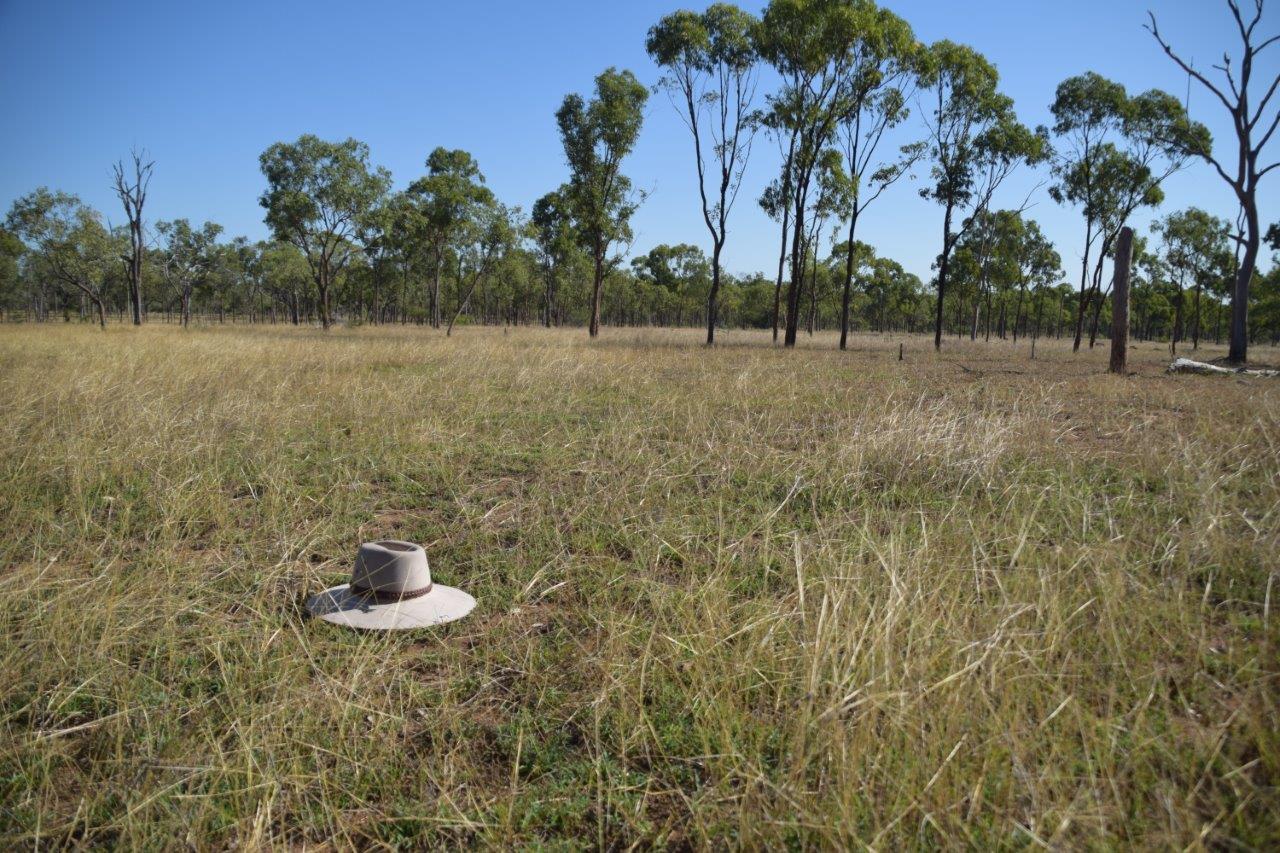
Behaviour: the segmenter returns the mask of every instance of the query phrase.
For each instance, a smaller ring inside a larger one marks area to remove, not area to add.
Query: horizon
[[[114,225],[124,221],[109,181],[111,165],[137,146],[157,162],[145,216],[150,232],[159,220],[215,221],[227,237],[270,238],[258,199],[265,186],[257,156],[271,144],[311,133],[333,141],[351,136],[369,145],[372,164],[388,167],[398,190],[425,172],[425,156],[438,145],[472,152],[496,197],[527,212],[536,198],[559,185],[568,175],[553,114],[566,93],[589,93],[596,74],[608,67],[627,68],[651,88],[661,74],[643,50],[647,28],[682,4],[645,2],[598,13],[577,0],[539,9],[506,4],[444,9],[435,17],[405,4],[384,4],[333,27],[335,4],[257,9],[241,3],[209,10],[114,4],[88,7],[69,17],[59,8],[0,5],[0,64],[11,109],[3,121],[11,152],[0,171],[0,200],[5,206],[41,185],[76,194]],[[994,63],[1024,125],[1047,124],[1055,86],[1064,78],[1092,69],[1136,92],[1158,87],[1186,99],[1188,81],[1145,30],[1145,4],[1090,1],[1068,8],[1031,8],[1005,0],[982,0],[959,18],[925,0],[887,4],[927,43],[944,37],[973,46]],[[709,240],[698,206],[691,139],[664,93],[651,95],[639,142],[622,169],[648,197],[635,216],[632,256],[659,244],[693,243],[708,252]],[[928,282],[941,241],[942,208],[915,193],[926,171],[917,166],[917,179],[893,186],[859,221],[859,239]],[[777,146],[759,134],[730,224],[723,265],[733,275],[772,274],[778,254],[778,228],[755,204],[760,192],[777,171]],[[1079,209],[1054,203],[1048,196],[1049,171],[1021,167],[992,201],[995,209],[1031,204],[1025,215],[1039,223],[1062,257],[1064,281],[1077,279],[1084,223]],[[1168,40],[1201,67],[1232,38],[1234,24],[1218,4],[1165,1],[1152,7]],[[1153,219],[1194,205],[1233,223],[1237,206],[1228,186],[1201,160],[1165,181],[1165,202],[1132,218],[1138,233],[1148,234]],[[1209,127],[1220,155],[1231,131],[1227,114],[1206,90],[1189,88],[1191,117]],[[917,115],[886,136],[885,153],[922,135]],[[1263,227],[1280,218],[1280,193],[1258,198]],[[120,61],[120,46],[134,26],[143,47],[135,60]],[[50,67],[38,60],[49,43],[62,44],[69,60]],[[1049,45],[1017,35],[1034,26],[1057,34]],[[320,59],[319,84],[295,88],[318,73],[298,68]],[[774,74],[764,69],[756,102],[773,88]],[[460,36],[437,47],[430,37],[442,28]],[[1256,73],[1266,76],[1280,55],[1274,51]],[[1263,270],[1273,262],[1265,250],[1258,259]],[[412,50],[427,35],[421,55]]]

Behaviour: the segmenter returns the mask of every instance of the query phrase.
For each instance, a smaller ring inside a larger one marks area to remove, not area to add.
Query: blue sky
[[[609,65],[631,69],[648,85],[660,76],[642,49],[646,29],[680,0],[504,2],[287,2],[0,2],[0,126],[5,152],[0,165],[0,207],[41,184],[75,193],[117,222],[123,217],[110,190],[110,165],[136,145],[147,148],[157,161],[147,220],[181,217],[220,222],[230,235],[267,236],[257,198],[264,186],[256,158],[271,143],[311,132],[330,139],[354,136],[370,144],[374,161],[391,169],[399,188],[421,174],[426,154],[437,145],[472,151],[495,192],[507,203],[528,206],[567,176],[553,115],[566,92],[589,92],[594,75]],[[1221,0],[955,0],[904,0],[885,4],[909,21],[922,41],[948,38],[973,45],[996,64],[1025,124],[1049,123],[1048,106],[1060,79],[1095,69],[1135,92],[1156,86],[1184,96],[1187,81],[1142,28],[1148,7],[1157,13],[1163,33],[1200,68],[1212,64],[1234,40],[1234,26]],[[651,196],[634,219],[637,251],[664,242],[709,243],[698,209],[690,138],[664,95],[651,97],[642,136],[624,171]],[[904,182],[890,190],[860,223],[861,237],[926,279],[940,243],[941,211]],[[725,250],[726,267],[735,272],[770,271],[776,266],[777,230],[754,204],[760,190],[776,172],[777,149],[763,137],[756,146]],[[1206,165],[1197,164],[1167,182],[1163,213],[1194,204],[1231,219],[1237,210],[1229,190]],[[1071,279],[1078,266],[1082,226],[1077,211],[1056,206],[1041,187],[1028,214],[1040,222],[1061,253]],[[1193,86],[1191,112],[1213,130],[1216,143],[1230,142],[1230,123],[1221,105]],[[1017,205],[1048,174],[1023,171],[1002,190],[996,205]],[[1264,224],[1280,219],[1280,176],[1272,175],[1260,198]],[[1255,74],[1268,79],[1280,66],[1279,44]],[[1269,11],[1261,29],[1268,35],[1280,31],[1280,7]],[[920,135],[914,119],[901,129],[897,143]],[[1134,223],[1143,230],[1151,217],[1144,212]]]

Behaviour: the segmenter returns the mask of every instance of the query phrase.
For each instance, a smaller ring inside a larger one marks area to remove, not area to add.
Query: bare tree
[[[1280,83],[1280,72],[1268,82],[1263,81],[1264,93],[1254,109],[1250,103],[1250,92],[1255,60],[1268,47],[1280,40],[1280,33],[1264,39],[1254,34],[1263,14],[1263,0],[1253,0],[1253,15],[1246,23],[1238,0],[1227,0],[1227,5],[1236,23],[1241,42],[1241,52],[1236,79],[1230,54],[1224,52],[1222,64],[1212,66],[1226,78],[1226,89],[1210,80],[1175,53],[1168,42],[1160,34],[1154,14],[1149,13],[1150,22],[1147,28],[1167,55],[1184,71],[1212,93],[1230,113],[1236,133],[1236,162],[1233,176],[1207,144],[1194,152],[1208,162],[1235,193],[1244,212],[1245,223],[1244,256],[1237,272],[1231,300],[1229,360],[1237,362],[1246,361],[1248,341],[1247,313],[1250,284],[1253,276],[1262,237],[1256,198],[1257,185],[1265,174],[1280,165],[1280,160],[1258,168],[1258,158],[1280,124],[1280,107],[1264,122],[1263,117]]]
[[[127,269],[133,320],[133,325],[142,325],[142,294],[143,260],[145,245],[143,233],[143,209],[155,161],[144,162],[147,156],[145,151],[131,150],[132,176],[127,178],[124,161],[117,161],[113,168],[114,176],[114,189],[124,207],[130,230],[130,253],[123,257]]]

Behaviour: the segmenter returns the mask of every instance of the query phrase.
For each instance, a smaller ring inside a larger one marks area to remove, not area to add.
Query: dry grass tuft
[[[940,359],[916,338],[899,364],[896,339],[862,338],[844,355],[825,338],[785,353],[747,332],[708,352],[693,333],[608,330],[596,345],[581,332],[466,330],[449,340],[416,328],[318,332],[262,328],[109,330],[3,327],[0,341],[0,844],[17,845],[209,846],[531,844],[711,846],[1027,847],[1280,845],[1276,582],[1280,534],[1280,382],[1162,375],[1163,349],[1138,346],[1136,376],[1106,376],[1103,351],[1076,356],[1043,341],[1033,362],[1022,346],[950,344]],[[344,577],[358,541],[387,534],[427,544],[436,578],[473,591],[481,606],[467,621],[412,636],[358,635],[302,618],[304,597]]]

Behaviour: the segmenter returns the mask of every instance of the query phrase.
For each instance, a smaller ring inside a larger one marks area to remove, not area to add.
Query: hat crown
[[[422,547],[412,543],[396,540],[381,540],[361,544],[353,568],[351,586],[386,593],[407,593],[422,590],[432,585],[427,557]]]

